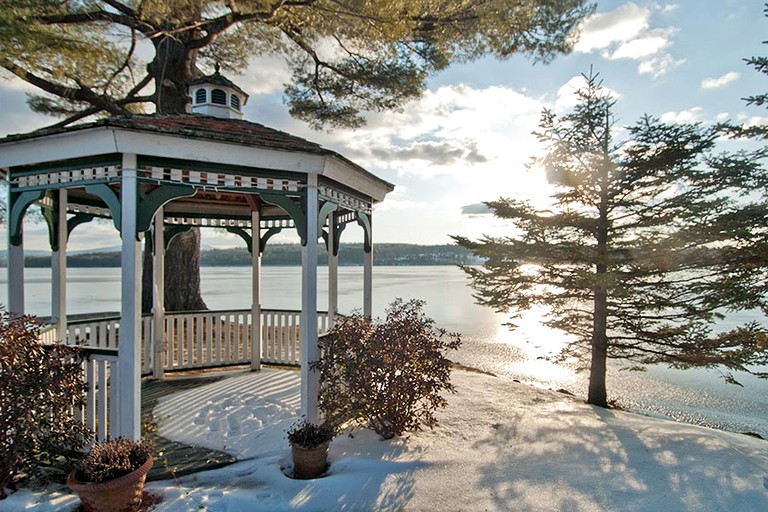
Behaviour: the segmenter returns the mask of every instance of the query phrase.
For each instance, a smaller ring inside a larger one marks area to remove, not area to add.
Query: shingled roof
[[[94,122],[65,127],[47,128],[23,134],[11,135],[0,140],[0,143],[15,141],[62,133],[66,133],[100,127],[111,127],[148,132],[154,132],[191,138],[217,141],[282,150],[304,152],[316,154],[337,154],[318,144],[296,136],[249,121],[234,119],[224,119],[198,114],[156,115],[133,115],[109,117]]]

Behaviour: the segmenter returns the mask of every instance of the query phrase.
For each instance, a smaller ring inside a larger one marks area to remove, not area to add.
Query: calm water
[[[540,312],[532,312],[519,321],[520,328],[513,332],[503,325],[506,317],[474,304],[464,274],[456,267],[376,267],[374,274],[374,313],[381,316],[387,304],[397,297],[427,300],[426,311],[440,326],[463,334],[464,345],[454,359],[464,364],[540,386],[556,389],[565,388],[581,396],[585,395],[586,375],[537,359],[560,347],[564,334],[543,327],[539,324]],[[676,371],[654,366],[642,373],[611,370],[608,379],[608,393],[626,408],[656,413],[680,420],[739,432],[752,431],[768,438],[768,382],[745,374],[736,375],[744,387],[725,384],[718,372],[701,370]],[[120,278],[118,268],[110,269],[68,269],[67,306],[70,314],[119,310]],[[210,309],[237,309],[250,307],[250,269],[242,267],[226,268],[202,268],[203,296]],[[262,301],[264,308],[300,309],[300,269],[295,267],[264,267]],[[26,269],[26,312],[39,315],[50,315],[50,269]],[[339,271],[339,310],[347,312],[362,306],[362,267],[341,267]],[[327,308],[327,274],[323,267],[319,271],[319,309]],[[0,274],[0,297],[7,298],[7,273],[3,270]],[[747,315],[732,319],[733,324],[746,319]]]

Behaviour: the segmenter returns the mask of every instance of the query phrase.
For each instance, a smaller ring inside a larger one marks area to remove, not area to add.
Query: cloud
[[[660,120],[665,123],[694,123],[702,120],[703,108],[699,106],[696,106],[689,109],[675,112],[675,111],[666,112],[660,116]]]
[[[393,146],[373,148],[369,154],[385,162],[418,160],[426,161],[432,165],[444,165],[459,162],[464,162],[469,164],[485,162],[489,159],[478,150],[476,141],[469,140],[463,144],[459,141],[449,141],[435,142],[431,141],[421,142],[415,142],[407,146],[401,147]]]
[[[654,78],[658,78],[666,74],[671,70],[685,63],[687,59],[676,59],[668,54],[663,54],[663,55],[651,58],[642,62],[638,66],[638,72],[641,74],[649,74]]]
[[[658,53],[663,49],[671,45],[670,39],[672,34],[677,31],[673,29],[659,29],[648,32],[637,38],[624,42],[611,53],[607,53],[606,57],[612,60],[619,59],[643,60]]]
[[[608,12],[593,14],[582,23],[580,37],[574,46],[574,51],[584,53],[599,52],[602,57],[611,60],[625,59],[638,61],[638,73],[650,75],[654,78],[658,78],[684,62],[663,51],[672,46],[672,38],[678,31],[675,27],[659,28],[651,28],[651,17],[654,10],[666,15],[677,7],[670,5],[662,6],[657,4],[647,7],[642,7],[630,2]]]
[[[704,79],[701,83],[701,89],[714,89],[722,87],[740,78],[740,73],[731,71],[724,74],[719,77],[713,78],[708,78]]]
[[[649,25],[649,9],[642,8],[633,3],[628,3],[612,11],[605,13],[595,13],[584,21],[581,27],[581,34],[573,50],[577,52],[589,53],[595,50],[605,49],[618,42],[623,42],[631,40],[647,29]]]

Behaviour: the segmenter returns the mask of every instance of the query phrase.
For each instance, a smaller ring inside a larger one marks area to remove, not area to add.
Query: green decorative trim
[[[281,194],[265,193],[261,193],[261,198],[264,202],[281,207],[290,216],[294,223],[301,240],[301,245],[305,246],[307,242],[307,226],[305,214],[306,208],[302,197],[302,205],[298,206],[290,197]]]
[[[137,233],[141,233],[149,230],[152,224],[152,220],[159,208],[171,201],[178,198],[195,196],[196,191],[194,187],[183,185],[162,185],[150,192],[147,196],[140,200],[137,210]]]
[[[323,227],[326,219],[331,212],[335,211],[339,208],[338,204],[328,201],[326,201],[320,209],[318,216],[318,237],[322,236],[323,231]]]
[[[337,224],[335,227],[334,225],[335,232],[334,235],[334,243],[333,252],[334,256],[338,256],[340,247],[340,241],[341,235],[348,223]]]
[[[358,224],[363,228],[364,232],[364,253],[370,253],[372,249],[372,233],[371,220],[368,214],[358,211],[356,212],[357,220]]]
[[[26,191],[18,193],[11,191],[10,196],[9,215],[8,219],[9,223],[9,240],[11,245],[20,246],[23,242],[21,229],[23,218],[29,206],[36,201],[44,197],[44,191]]]
[[[281,227],[271,227],[266,231],[264,235],[260,237],[259,243],[259,247],[260,253],[264,252],[268,241],[271,237],[281,232],[283,228]]]
[[[226,231],[237,235],[242,238],[245,242],[247,247],[248,252],[252,254],[253,251],[252,246],[253,246],[252,237],[249,233],[242,228],[238,227],[225,227]]]
[[[77,213],[72,217],[67,220],[67,237],[68,239],[74,229],[78,226],[82,224],[87,223],[93,220],[96,216],[91,214],[83,213]]]
[[[174,237],[190,230],[194,226],[184,225],[175,225],[173,226],[166,226],[164,232],[164,242],[166,250],[167,250],[171,242]]]
[[[147,156],[138,156],[137,165],[140,169],[147,167],[153,167],[179,169],[203,172],[217,172],[254,177],[273,178],[291,180],[306,184],[306,173],[283,171],[279,171],[255,167],[248,167],[226,164],[202,162],[193,160],[175,159]],[[151,177],[146,179],[153,181]]]
[[[104,183],[100,184],[89,185],[85,187],[86,192],[90,194],[95,195],[103,200],[112,214],[113,224],[118,231],[121,231],[121,220],[122,210],[119,197],[113,189]]]
[[[53,207],[41,204],[41,213],[45,221],[48,228],[48,232],[49,244],[53,252],[59,251],[58,226],[58,194],[55,195],[50,193],[44,194],[52,199]]]
[[[112,154],[110,155],[100,155],[97,157],[89,157],[74,159],[62,162],[58,161],[47,164],[36,164],[25,166],[11,168],[11,176],[15,177],[66,171],[70,171],[101,167],[114,166],[120,166],[122,162],[122,158],[120,154]],[[71,186],[73,183],[66,183],[62,184]]]

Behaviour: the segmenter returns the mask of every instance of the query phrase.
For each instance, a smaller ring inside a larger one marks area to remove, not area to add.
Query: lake
[[[381,316],[387,304],[397,297],[405,299],[418,298],[426,301],[425,311],[441,327],[463,334],[464,345],[452,358],[460,363],[538,386],[555,389],[566,389],[580,396],[585,396],[587,375],[540,359],[563,344],[565,334],[540,326],[541,311],[532,311],[517,322],[520,327],[514,332],[504,326],[506,316],[474,304],[466,277],[459,268],[448,266],[427,267],[374,267],[374,315]],[[622,407],[702,425],[740,432],[755,432],[768,439],[768,381],[742,373],[735,375],[744,387],[726,384],[717,371],[697,370],[673,370],[662,367],[651,367],[645,372],[624,372],[612,367],[608,376],[608,393]],[[67,305],[69,314],[119,311],[120,269],[116,268],[68,268]],[[250,307],[250,269],[246,267],[203,267],[202,272],[202,296],[210,309],[244,309]],[[264,308],[300,309],[300,269],[296,267],[263,267],[262,302]],[[50,315],[50,269],[25,269],[27,313],[45,316]],[[361,267],[339,267],[339,310],[347,313],[362,306],[363,271]],[[327,309],[327,269],[320,267],[318,308]],[[7,299],[7,272],[0,272],[0,301]],[[728,325],[734,325],[749,319],[748,314],[729,317]]]

